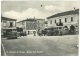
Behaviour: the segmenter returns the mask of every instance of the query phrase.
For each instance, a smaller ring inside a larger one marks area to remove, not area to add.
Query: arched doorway
[[[64,26],[64,29],[63,34],[65,35],[69,35],[69,30],[68,26]]]
[[[70,27],[70,34],[75,34],[75,28],[72,24]]]
[[[64,29],[68,29],[68,27],[66,26],[64,26]]]

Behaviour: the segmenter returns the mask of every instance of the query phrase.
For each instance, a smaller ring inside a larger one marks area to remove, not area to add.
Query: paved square
[[[77,56],[78,54],[78,47],[77,47],[79,38],[78,35],[69,35],[65,36],[67,35],[63,36],[37,36],[30,35],[26,36],[22,37],[24,36],[20,37],[17,38],[19,39],[12,39],[8,40],[7,38],[2,38],[1,40],[5,50],[6,55],[9,56]]]

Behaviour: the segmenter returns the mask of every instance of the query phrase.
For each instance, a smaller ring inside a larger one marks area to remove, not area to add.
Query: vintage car
[[[18,32],[18,37],[21,36],[27,36],[26,32]]]
[[[17,39],[17,30],[15,29],[7,29],[6,32],[7,39]]]

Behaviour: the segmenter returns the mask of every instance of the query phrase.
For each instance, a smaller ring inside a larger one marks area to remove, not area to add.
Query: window
[[[61,27],[58,28],[61,29]]]
[[[42,25],[43,27],[43,24]]]
[[[50,24],[52,24],[52,20],[50,20]]]
[[[33,23],[36,24],[36,22]]]
[[[4,28],[6,25],[6,23],[3,23]]]
[[[25,26],[23,26],[23,29],[25,29]]]
[[[56,19],[55,22],[56,24]]]
[[[34,28],[35,29],[36,29],[35,25]]]
[[[3,23],[4,28],[7,24],[6,23],[8,22],[4,21],[3,22]]]
[[[67,18],[65,18],[65,22],[67,22]]]
[[[10,27],[13,27],[13,22],[10,22]]]
[[[26,22],[22,22],[22,25],[26,24],[24,23]]]
[[[29,28],[27,25],[26,29],[28,30]]]
[[[73,17],[71,17],[71,23],[73,21]]]
[[[59,19],[59,22],[61,22],[61,19]]]

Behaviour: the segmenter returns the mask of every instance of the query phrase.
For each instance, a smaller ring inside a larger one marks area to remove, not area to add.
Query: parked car
[[[25,32],[21,32],[20,35],[21,36],[26,36],[26,33]]]
[[[7,29],[6,31],[7,39],[17,39],[17,33],[16,29]]]
[[[27,33],[25,32],[17,32],[18,37],[21,36],[27,36]]]

